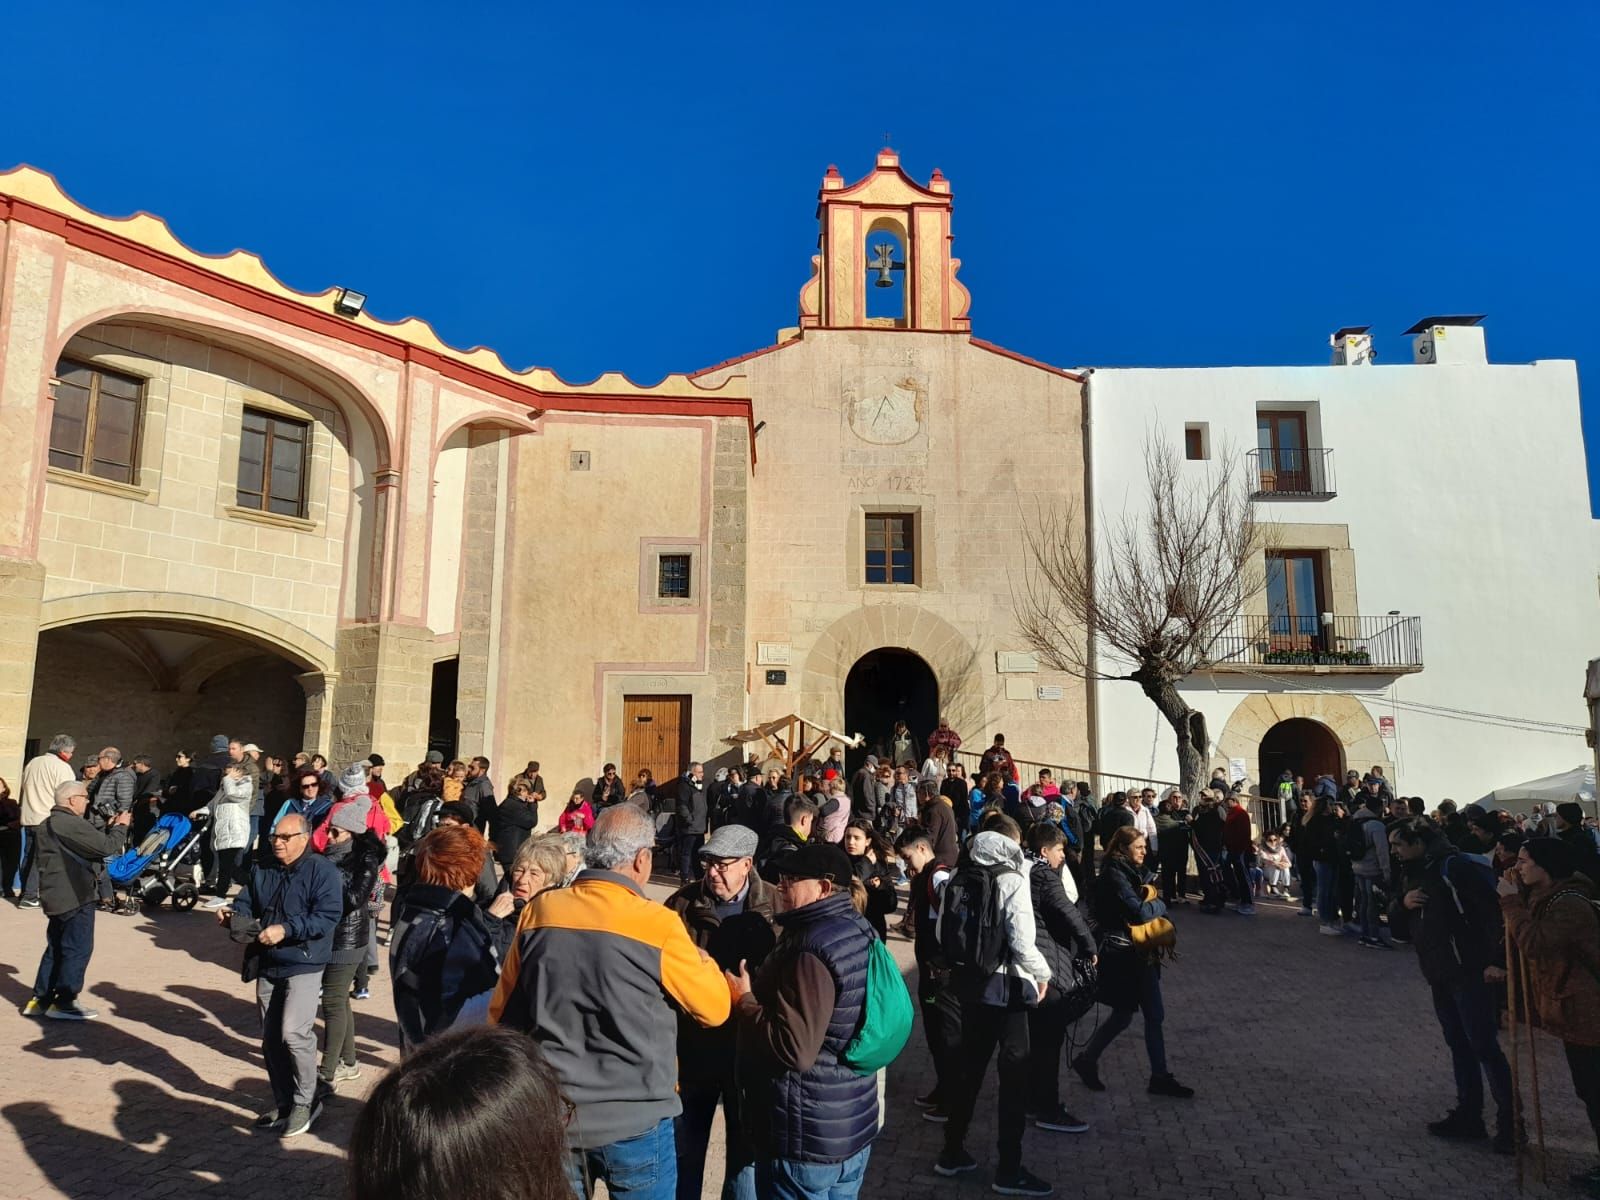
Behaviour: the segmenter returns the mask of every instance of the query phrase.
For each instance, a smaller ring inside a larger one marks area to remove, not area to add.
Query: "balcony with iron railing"
[[[1336,496],[1333,453],[1329,448],[1278,448],[1247,451],[1248,482],[1252,498],[1326,499]]]
[[[1244,616],[1234,619],[1212,643],[1211,671],[1279,671],[1303,673],[1354,673],[1405,674],[1419,672],[1423,666],[1419,617],[1394,615],[1374,616],[1343,616],[1325,614],[1310,616]]]

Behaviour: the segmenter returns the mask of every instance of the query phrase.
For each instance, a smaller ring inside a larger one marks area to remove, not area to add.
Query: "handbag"
[[[1096,1004],[1099,982],[1098,969],[1091,957],[1075,956],[1071,959],[1063,978],[1052,978],[1051,985],[1061,991],[1060,1005],[1065,1021],[1069,1024],[1078,1020]]]
[[[1170,957],[1175,950],[1177,941],[1175,928],[1170,920],[1164,917],[1157,917],[1148,921],[1130,925],[1128,929],[1128,938],[1134,948],[1157,953],[1162,956]]]

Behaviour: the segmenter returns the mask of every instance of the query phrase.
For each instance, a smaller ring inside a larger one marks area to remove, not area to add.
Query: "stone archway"
[[[1342,750],[1344,760],[1350,767],[1365,772],[1371,765],[1381,765],[1392,779],[1394,772],[1387,745],[1379,734],[1376,723],[1360,700],[1347,693],[1255,693],[1243,698],[1228,719],[1218,737],[1212,765],[1226,767],[1230,759],[1243,759],[1248,777],[1263,787],[1271,784],[1262,774],[1262,743],[1272,729],[1284,722],[1303,720],[1323,725]]]
[[[860,608],[834,622],[821,634],[805,658],[798,711],[832,728],[843,730],[845,686],[851,669],[866,655],[881,648],[912,651],[931,668],[936,679],[940,710],[957,730],[980,730],[987,727],[986,708],[976,648],[958,628],[932,612],[908,604],[878,604]],[[925,738],[929,730],[914,730],[918,738]]]

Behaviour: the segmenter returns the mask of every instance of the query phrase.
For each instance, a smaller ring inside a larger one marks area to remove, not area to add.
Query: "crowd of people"
[[[700,1197],[715,1113],[724,1114],[724,1200],[855,1197],[888,1112],[884,1080],[910,1029],[911,1000],[884,947],[897,934],[910,939],[933,1084],[913,1105],[944,1134],[933,1172],[957,1178],[980,1168],[967,1139],[991,1059],[998,1075],[994,1193],[1047,1197],[1059,1183],[1029,1169],[1026,1133],[1085,1134],[1090,1125],[1064,1105],[1063,1068],[1090,1092],[1116,1086],[1100,1073],[1105,1049],[1141,1017],[1152,1097],[1184,1101],[1196,1094],[1172,1074],[1165,1037],[1161,974],[1177,940],[1169,912],[1197,896],[1202,913],[1253,915],[1257,900],[1277,899],[1319,919],[1319,930],[1380,949],[1413,945],[1450,1054],[1457,1104],[1427,1132],[1512,1153],[1523,1141],[1498,1025],[1509,974],[1527,964],[1526,1002],[1564,1046],[1573,1082],[1600,1140],[1600,843],[1575,803],[1526,815],[1396,796],[1381,771],[1306,784],[1287,772],[1271,796],[1254,798],[1220,772],[1193,798],[1148,787],[1093,797],[1089,784],[1023,774],[998,734],[968,779],[957,734],[943,721],[921,741],[900,724],[853,770],[837,744],[820,760],[687,767],[665,782],[639,770],[630,786],[609,762],[550,815],[537,761],[495,789],[486,758],[448,763],[435,751],[395,783],[377,754],[335,772],[318,753],[281,758],[220,734],[203,757],[181,754],[164,780],[149,760],[106,748],[79,772],[72,737],[61,735],[25,766],[5,884],[47,917],[44,951],[26,1016],[92,1020],[80,1003],[97,913],[128,910],[104,868],[174,811],[202,822],[205,903],[242,952],[242,979],[255,984],[271,1100],[255,1124],[293,1138],[311,1129],[329,1092],[360,1077],[351,1009],[381,966],[390,970],[401,1064],[376,1086],[359,1118],[351,1149],[350,1190],[358,1200],[477,1194],[460,1184],[487,1155],[513,1176],[508,1196],[589,1195],[598,1180],[617,1198]],[[662,903],[645,891],[662,874],[679,884]],[[1600,1168],[1573,1181],[1600,1197]],[[1484,1121],[1485,1083],[1497,1117],[1492,1135]]]

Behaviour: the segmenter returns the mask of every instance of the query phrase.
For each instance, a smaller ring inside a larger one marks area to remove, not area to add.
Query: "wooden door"
[[[657,783],[663,783],[682,773],[689,761],[689,745],[691,696],[624,696],[624,731],[621,775],[630,786],[639,769],[649,769]]]
[[[1260,453],[1260,487],[1262,492],[1281,492],[1302,494],[1310,492],[1310,471],[1305,414],[1297,411],[1264,411],[1258,411],[1258,449]]]
[[[1322,553],[1311,551],[1281,551],[1267,554],[1267,593],[1272,649],[1299,650],[1324,649],[1321,615],[1325,608],[1323,590]]]

